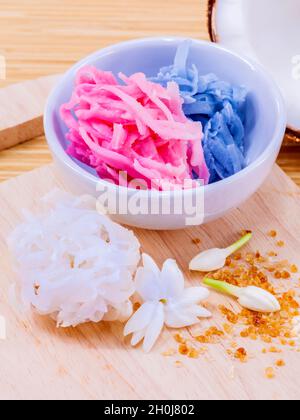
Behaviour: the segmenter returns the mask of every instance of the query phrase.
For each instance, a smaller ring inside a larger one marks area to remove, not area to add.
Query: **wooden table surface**
[[[2,0],[0,14],[0,54],[5,56],[7,64],[7,76],[5,81],[0,81],[0,87],[16,82],[62,72],[69,68],[73,63],[89,53],[113,43],[138,37],[166,35],[178,35],[197,38],[208,39],[206,16],[206,0],[64,0]],[[38,138],[12,149],[0,153],[0,182],[7,179],[43,165],[52,160],[44,138]],[[281,166],[300,186],[300,147],[296,146],[282,151],[278,161]]]

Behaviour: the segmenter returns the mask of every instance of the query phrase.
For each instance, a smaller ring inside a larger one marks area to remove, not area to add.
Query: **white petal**
[[[185,280],[182,272],[179,268],[175,260],[169,259],[164,263],[162,271],[161,276],[163,287],[164,294],[166,298],[178,297],[183,293]]]
[[[194,306],[189,308],[189,312],[194,315],[198,317],[199,318],[210,318],[212,315],[210,311],[209,311],[205,308],[199,305],[194,305]]]
[[[131,345],[134,346],[138,345],[144,338],[146,330],[147,329],[144,329],[140,331],[134,333],[131,340]]]
[[[179,312],[172,310],[165,310],[165,323],[168,327],[173,328],[183,328],[189,326],[196,325],[199,321],[199,320],[196,315],[191,314],[189,313]]]
[[[175,328],[181,328],[193,325],[199,323],[199,318],[208,318],[212,316],[210,312],[201,306],[197,305],[192,305],[183,307],[181,306],[177,307],[174,303],[170,305],[166,305],[165,310],[165,322],[168,327]]]
[[[209,290],[207,288],[199,287],[191,287],[193,288],[188,288],[183,291],[182,297],[176,300],[177,305],[181,306],[182,305],[188,305],[192,304],[199,303],[208,298],[210,294]]]
[[[146,270],[151,271],[156,277],[160,276],[160,271],[157,265],[153,259],[153,258],[149,256],[150,255],[144,253],[142,256],[143,261],[143,265]]]
[[[157,303],[153,302],[146,302],[135,313],[130,319],[127,323],[124,329],[124,336],[126,336],[135,332],[145,329],[150,323],[155,312],[156,306],[157,308]]]
[[[158,278],[152,274],[154,273],[143,268],[139,268],[137,272],[135,280],[136,288],[136,292],[139,294],[143,301],[158,301],[162,298],[161,295],[161,286],[159,278]]]
[[[161,334],[164,324],[164,308],[162,303],[159,303],[156,308],[155,314],[153,318],[151,323],[147,329],[143,345],[143,348],[145,352],[149,352],[152,348]]]
[[[137,271],[135,279],[135,283],[136,291],[141,297],[144,301],[157,300],[157,301],[161,299],[161,287],[160,272],[157,266],[151,257],[144,253],[143,257],[144,267],[140,267]]]

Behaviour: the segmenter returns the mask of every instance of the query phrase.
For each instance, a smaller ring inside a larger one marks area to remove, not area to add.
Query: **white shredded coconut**
[[[126,320],[132,315],[132,305],[130,299],[135,291],[133,278],[140,260],[140,244],[132,232],[114,223],[108,217],[96,212],[96,200],[88,196],[77,198],[56,189],[42,200],[42,211],[37,215],[26,212],[24,223],[17,227],[9,239],[9,243],[18,275],[17,290],[23,303],[30,306],[40,315],[50,315],[60,327],[76,326],[89,321],[96,322],[103,320]]]

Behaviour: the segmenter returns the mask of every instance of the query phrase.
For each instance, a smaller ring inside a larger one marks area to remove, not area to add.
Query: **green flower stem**
[[[204,284],[217,290],[223,293],[224,293],[237,297],[239,297],[242,289],[236,286],[227,283],[223,281],[219,281],[208,278],[204,278]]]
[[[253,234],[252,233],[248,233],[236,242],[231,246],[225,249],[228,251],[228,256],[232,255],[234,253],[247,244],[252,238]]]

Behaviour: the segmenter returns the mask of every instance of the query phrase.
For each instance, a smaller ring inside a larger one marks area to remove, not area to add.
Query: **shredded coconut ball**
[[[96,211],[96,200],[88,196],[77,198],[60,191],[54,191],[42,200],[44,210],[38,215],[26,213],[24,223],[17,227],[9,239],[9,245],[14,258],[18,276],[17,291],[23,303],[32,307],[38,314],[51,316],[59,327],[77,326],[81,323],[118,320],[125,321],[132,315],[132,305],[130,299],[135,291],[133,278],[140,260],[140,244],[132,232],[114,223],[106,216]]]

